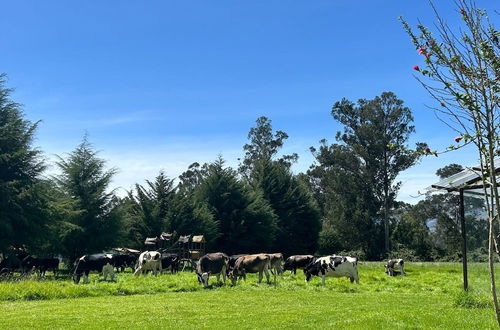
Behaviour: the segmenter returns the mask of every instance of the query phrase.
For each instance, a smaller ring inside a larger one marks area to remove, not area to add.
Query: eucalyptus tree
[[[393,205],[401,183],[394,180],[403,171],[414,165],[419,155],[406,148],[411,134],[415,132],[411,110],[392,92],[385,92],[371,100],[361,99],[356,103],[343,99],[333,105],[331,113],[334,119],[344,126],[343,132],[337,132],[336,139],[343,144],[363,162],[363,170],[368,188],[372,190],[374,196],[380,205],[384,227],[384,238],[386,254],[390,251],[389,237],[390,210]]]

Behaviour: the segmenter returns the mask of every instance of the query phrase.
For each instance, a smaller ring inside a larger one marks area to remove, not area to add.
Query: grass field
[[[91,276],[91,284],[75,285],[68,280],[28,280],[17,282],[0,282],[0,328],[129,328],[221,328],[225,327],[242,329],[263,328],[329,328],[333,327],[367,329],[394,328],[426,329],[433,328],[485,329],[497,327],[488,292],[488,277],[486,264],[470,264],[470,293],[464,294],[461,289],[462,285],[461,265],[448,263],[408,263],[406,277],[388,277],[383,273],[383,263],[362,263],[359,267],[360,285],[352,284],[346,279],[336,279],[328,278],[326,287],[322,287],[320,279],[316,278],[306,285],[303,275],[292,276],[287,274],[278,279],[278,284],[256,284],[256,276],[250,276],[245,283],[241,282],[236,286],[213,285],[211,289],[204,289],[198,284],[194,273],[185,272],[174,275],[166,274],[156,278],[149,276],[136,278],[131,273],[119,274],[117,282],[101,282],[97,275]]]

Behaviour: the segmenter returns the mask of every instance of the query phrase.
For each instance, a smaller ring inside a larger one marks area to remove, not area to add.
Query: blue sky
[[[237,166],[248,131],[260,115],[271,119],[275,130],[283,130],[289,134],[283,153],[296,152],[301,156],[293,171],[305,171],[314,160],[308,149],[324,137],[333,143],[335,132],[341,128],[330,116],[331,105],[344,97],[349,99],[372,98],[385,91],[392,91],[414,111],[416,131],[411,142],[426,141],[434,148],[442,148],[452,143],[456,134],[440,122],[426,106],[434,104],[415,79],[412,66],[423,63],[397,19],[401,15],[414,26],[419,18],[426,25],[433,25],[433,14],[426,1],[205,1],[1,1],[2,15],[0,22],[0,71],[8,74],[8,86],[16,88],[12,98],[23,104],[27,117],[32,120],[41,120],[36,143],[50,159],[73,150],[87,131],[90,140],[110,165],[120,169],[113,186],[130,189],[134,183],[153,178],[163,168],[169,177],[176,177],[193,162],[210,162],[220,153],[230,166]],[[404,182],[398,199],[414,203],[416,194],[435,181],[435,170],[454,161],[468,166],[475,164],[476,156],[470,148],[438,157],[428,157],[399,177]],[[437,8],[452,25],[459,21],[459,15],[451,1],[441,1]],[[495,1],[477,1],[478,6],[493,12]]]

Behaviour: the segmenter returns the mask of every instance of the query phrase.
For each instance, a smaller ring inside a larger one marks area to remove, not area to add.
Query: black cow
[[[171,269],[171,273],[173,274],[178,272],[179,270],[180,259],[178,255],[174,253],[161,253],[162,273],[165,269],[165,271],[169,268]]]
[[[292,274],[296,274],[296,270],[299,269],[304,269],[314,260],[314,256],[310,255],[295,255],[287,258],[284,264],[284,270],[290,270]]]
[[[23,266],[22,260],[21,260],[16,256],[8,256],[0,262],[0,274],[11,273],[15,271],[19,271],[19,272],[23,273],[25,269]]]
[[[211,253],[207,254],[200,258],[196,268],[196,273],[199,281],[206,289],[208,286],[209,275],[216,275],[218,283],[221,273],[223,278],[223,282],[225,283],[228,264],[229,258],[226,254],[218,252],[220,253]]]
[[[40,276],[45,276],[46,270],[51,270],[54,274],[55,277],[57,272],[59,268],[59,258],[38,258],[29,256],[24,259],[23,260],[24,269],[35,270],[38,272]]]
[[[116,269],[117,273],[119,271],[124,272],[125,268],[129,267],[133,270],[135,270],[135,265],[137,261],[137,257],[133,255],[125,254],[116,254],[112,256],[112,264]]]
[[[82,275],[84,276],[84,283],[88,283],[88,276],[91,271],[96,271],[100,273],[104,270],[111,273],[112,280],[114,275],[112,264],[112,254],[92,254],[90,255],[85,255],[77,260],[73,276],[74,283],[78,284]]]

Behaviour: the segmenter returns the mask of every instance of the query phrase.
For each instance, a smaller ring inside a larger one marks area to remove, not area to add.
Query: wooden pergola
[[[464,290],[468,290],[467,252],[467,236],[465,222],[464,193],[484,197],[484,186],[482,182],[481,168],[478,166],[469,168],[462,171],[442,180],[435,184],[431,185],[431,190],[436,190],[445,191],[449,193],[454,193],[459,195],[459,214],[461,226],[462,246],[463,281]],[[496,167],[495,170],[498,174],[500,167]]]

